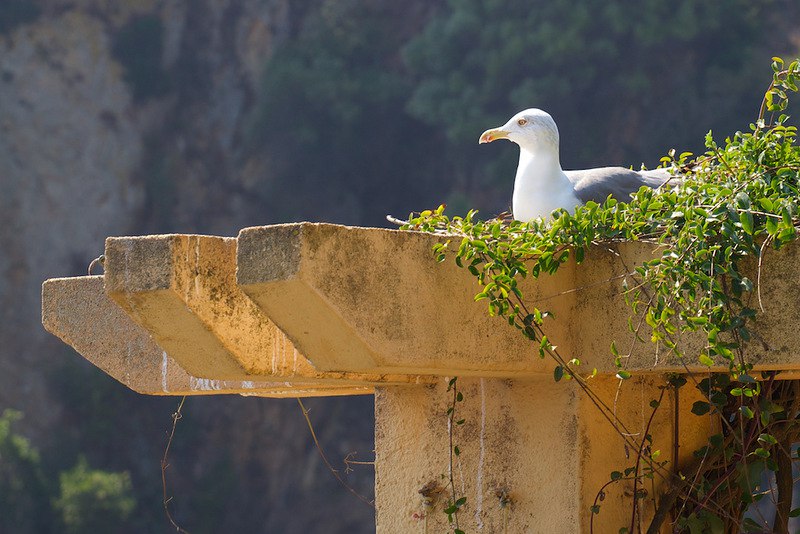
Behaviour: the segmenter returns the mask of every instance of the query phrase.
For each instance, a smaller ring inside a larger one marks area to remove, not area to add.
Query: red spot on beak
[[[500,129],[491,129],[486,131],[480,136],[479,140],[479,144],[488,143],[492,142],[499,139],[508,139],[508,132]]]

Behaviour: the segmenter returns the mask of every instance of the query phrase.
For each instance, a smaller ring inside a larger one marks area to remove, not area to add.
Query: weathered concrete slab
[[[157,344],[144,328],[137,324],[105,294],[102,275],[48,280],[43,284],[42,293],[43,323],[46,329],[71,346],[89,361],[129,388],[142,394],[159,395],[238,394],[272,397],[285,397],[368,394],[373,391],[371,386],[354,386],[346,383],[320,384],[288,383],[284,381],[229,381],[196,377],[189,374]]]
[[[478,288],[472,276],[449,261],[438,265],[431,258],[431,247],[442,236],[380,229],[304,223],[244,229],[238,239],[207,236],[171,235],[107,239],[105,291],[191,377],[235,381],[266,380],[325,386],[344,381],[353,386],[430,382],[433,375],[520,378],[552,374],[553,362],[539,358],[536,347],[500,319],[487,316],[485,303],[471,301]],[[614,340],[631,371],[660,373],[704,370],[693,356],[680,362],[664,348],[650,344],[646,326],[640,333],[645,340],[638,343],[628,327],[629,310],[624,301],[622,279],[634,286],[633,269],[660,251],[644,243],[627,243],[593,251],[581,266],[564,265],[557,275],[522,282],[526,300],[554,313],[555,319],[545,323],[545,331],[565,358],[579,358],[586,372],[616,373],[609,347]],[[765,309],[757,324],[756,338],[747,348],[758,369],[795,370],[800,366],[795,356],[800,350],[795,324],[785,318],[797,308],[795,295],[800,293],[800,275],[797,271],[797,247],[768,253],[762,267],[761,301]],[[698,353],[705,341],[701,335],[686,336],[677,339],[690,356]],[[758,265],[751,266],[756,280]]]

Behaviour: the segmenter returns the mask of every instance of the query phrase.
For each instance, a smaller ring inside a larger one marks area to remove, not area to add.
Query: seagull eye
[[[525,119],[523,118],[519,118],[521,119],[518,119],[517,124],[520,126],[524,126],[529,122]]]

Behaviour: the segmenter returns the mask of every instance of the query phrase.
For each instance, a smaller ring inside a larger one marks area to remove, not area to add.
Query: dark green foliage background
[[[625,0],[599,3],[452,0],[430,9],[412,6],[402,11],[388,3],[322,2],[301,21],[295,35],[269,63],[260,97],[260,110],[251,130],[250,148],[274,154],[276,178],[265,186],[267,202],[280,203],[289,189],[300,201],[285,208],[310,218],[325,210],[317,201],[340,203],[347,207],[343,220],[379,224],[386,212],[402,214],[412,210],[444,200],[463,213],[468,207],[495,213],[507,208],[516,160],[512,146],[477,147],[478,134],[525,107],[541,107],[554,115],[562,133],[562,163],[566,169],[613,164],[655,166],[668,148],[701,152],[706,131],[731,132],[741,127],[741,118],[753,116],[771,55],[788,51],[780,33],[758,31],[766,25],[774,28],[799,9],[788,2],[748,2],[744,0],[662,2]],[[408,16],[418,16],[419,25],[396,24]]]

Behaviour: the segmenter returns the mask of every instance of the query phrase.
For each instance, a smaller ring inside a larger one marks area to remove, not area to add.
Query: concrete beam
[[[134,321],[144,327],[163,348],[188,372],[195,376],[220,380],[279,380],[309,384],[319,384],[325,389],[334,384],[338,387],[371,386],[376,383],[419,383],[428,380],[415,375],[370,373],[347,370],[324,372],[316,369],[275,324],[244,294],[236,283],[236,239],[193,235],[165,235],[159,236],[110,238],[106,240],[105,291]]]
[[[471,302],[478,287],[472,276],[449,261],[438,265],[431,258],[431,246],[443,237],[419,233],[302,223],[244,229],[238,238],[181,235],[111,238],[107,239],[105,291],[190,376],[206,379],[250,382],[260,380],[306,384],[362,386],[431,382],[433,375],[519,378],[551,375],[553,362],[539,359],[535,346],[500,319],[488,317],[484,302]],[[557,275],[522,282],[527,301],[554,312],[556,319],[546,322],[545,331],[566,358],[579,358],[587,372],[616,373],[608,349],[613,339],[622,353],[632,350],[626,367],[632,371],[657,373],[701,370],[693,356],[682,362],[646,341],[638,343],[628,328],[629,309],[623,301],[622,282],[636,267],[659,251],[650,244],[628,243],[593,251],[581,266],[564,265]],[[782,316],[796,307],[798,246],[768,253],[762,266],[751,265],[754,281],[762,270],[761,302],[765,308],[757,324],[755,341],[748,348],[758,369],[796,371],[800,366],[794,357],[800,348],[792,323]],[[685,336],[679,341],[689,354],[695,354],[704,346],[702,336]]]
[[[137,324],[105,294],[102,275],[48,280],[42,286],[43,324],[45,328],[71,346],[90,362],[129,388],[141,394],[160,395],[236,394],[272,397],[320,396],[370,394],[374,389],[370,386],[356,386],[341,382],[324,385],[279,381],[229,381],[210,378],[200,378],[190,375],[164,350],[158,345],[143,327]]]

